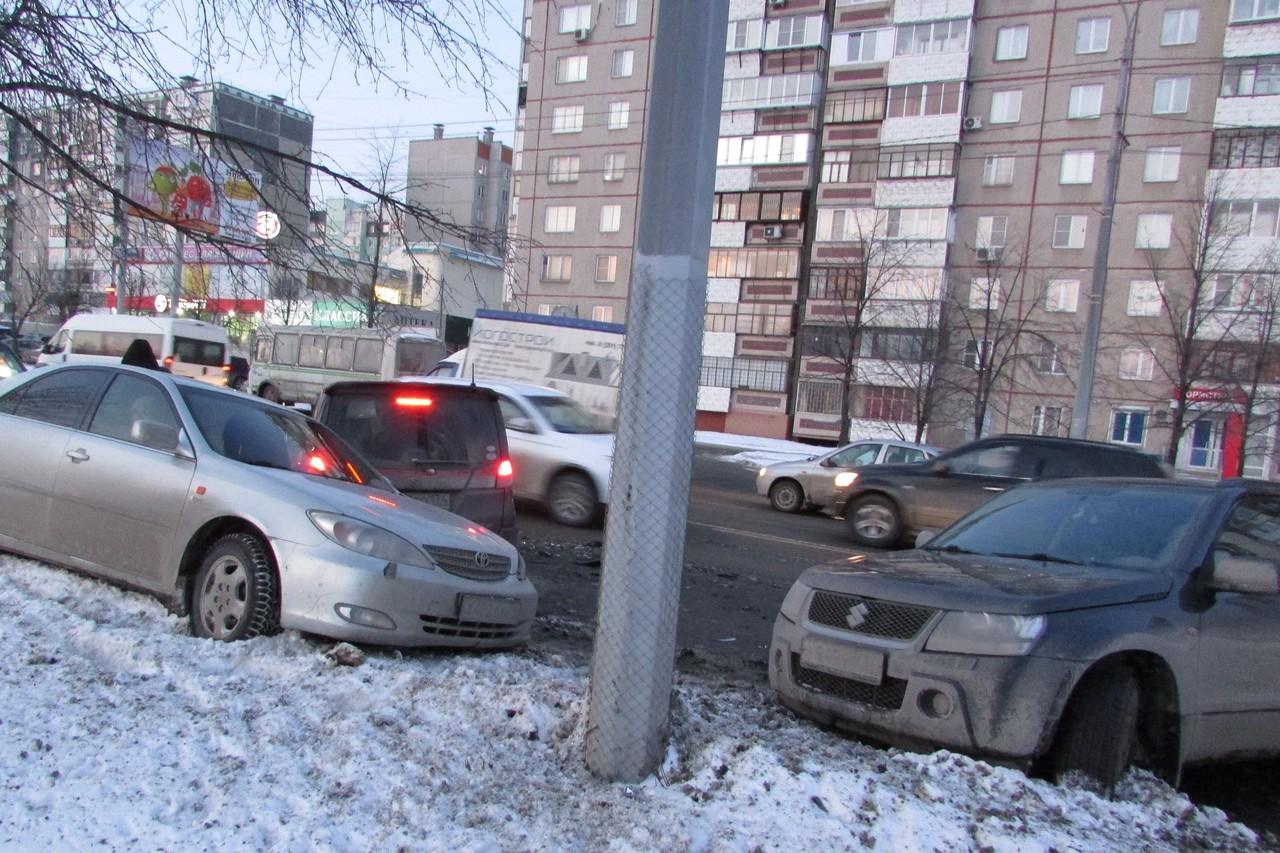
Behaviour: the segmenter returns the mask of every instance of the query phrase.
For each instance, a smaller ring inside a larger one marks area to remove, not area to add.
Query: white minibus
[[[77,362],[90,363],[118,363],[131,343],[138,338],[146,340],[159,361],[174,374],[220,386],[225,385],[228,369],[228,335],[224,327],[193,319],[109,314],[78,314],[67,320],[45,346],[37,361],[38,366]]]

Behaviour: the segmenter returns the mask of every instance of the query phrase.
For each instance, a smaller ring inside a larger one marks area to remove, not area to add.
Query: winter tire
[[[1139,688],[1133,673],[1124,667],[1101,671],[1086,677],[1077,687],[1068,704],[1056,738],[1052,756],[1052,773],[1054,780],[1060,783],[1080,774],[1109,795],[1130,764],[1136,741],[1139,706]]]
[[[791,513],[799,512],[804,506],[804,495],[802,487],[795,480],[783,479],[774,483],[769,490],[769,498],[772,506],[776,511]]]
[[[599,513],[599,501],[593,484],[585,475],[575,472],[566,472],[556,476],[548,489],[546,502],[549,513],[556,522],[567,526],[578,527],[588,526],[595,521]]]
[[[197,636],[224,641],[234,641],[277,632],[279,622],[278,608],[279,586],[277,575],[265,545],[259,537],[251,534],[230,534],[216,541],[208,551],[195,578],[191,594],[190,615],[193,631]]]
[[[897,506],[888,498],[878,495],[868,495],[857,500],[848,507],[845,514],[846,523],[853,539],[858,543],[867,547],[886,548],[894,546],[901,536],[901,521]]]

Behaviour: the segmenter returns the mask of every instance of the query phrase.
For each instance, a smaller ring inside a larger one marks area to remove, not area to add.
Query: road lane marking
[[[828,551],[848,556],[856,552],[851,548],[843,548],[791,539],[783,537],[709,524],[704,522],[688,521],[688,525],[701,527],[728,534],[760,539],[783,544],[794,545],[807,548]]]

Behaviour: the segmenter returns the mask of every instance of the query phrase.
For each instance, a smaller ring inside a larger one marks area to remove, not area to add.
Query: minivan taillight
[[[514,474],[514,468],[512,462],[508,459],[503,459],[498,463],[497,470],[497,477],[500,485],[509,485],[513,478]]]

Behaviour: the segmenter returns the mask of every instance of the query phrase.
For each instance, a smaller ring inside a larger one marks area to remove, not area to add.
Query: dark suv
[[[1167,472],[1155,458],[1129,448],[1097,442],[1038,436],[1007,435],[978,440],[954,449],[925,464],[899,466],[885,465],[858,469],[837,479],[837,487],[827,508],[844,518],[851,537],[860,544],[872,547],[891,547],[920,530],[942,528],[1000,493],[1028,481],[1081,477],[1168,477]]]
[[[465,385],[446,386],[409,382],[337,382],[320,393],[313,415],[348,441],[403,493],[477,522],[518,545],[512,484],[514,474],[497,394],[489,389]]]

